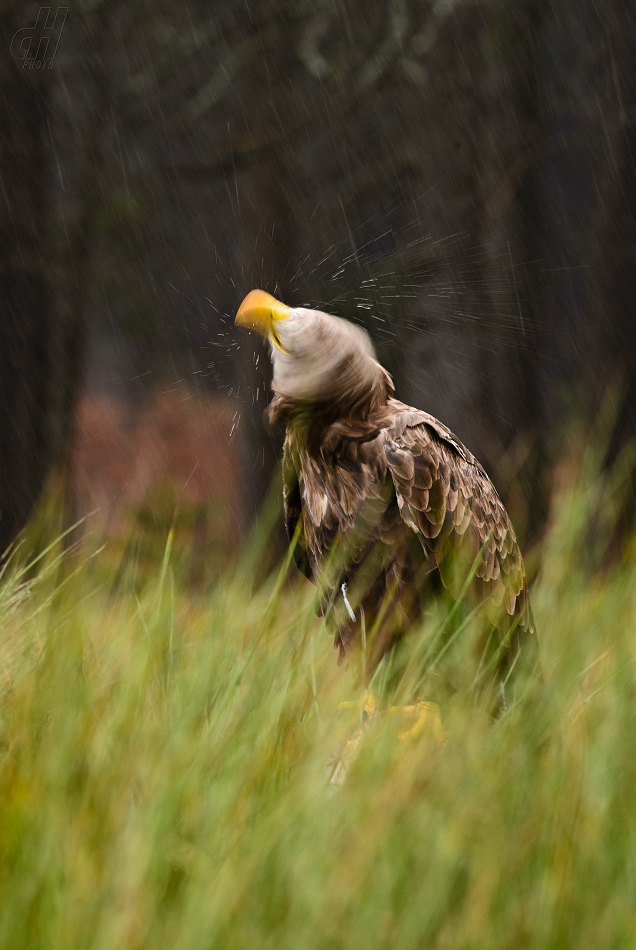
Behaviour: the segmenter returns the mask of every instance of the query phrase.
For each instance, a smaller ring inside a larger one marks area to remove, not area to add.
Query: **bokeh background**
[[[490,471],[522,534],[541,532],[556,470],[581,434],[611,429],[610,456],[636,432],[636,81],[635,4],[626,0],[363,0],[188,0],[180,3],[98,0],[58,8],[8,0],[0,15],[0,547],[10,543],[42,500],[55,498],[61,529],[83,519],[80,533],[125,551],[164,539],[171,524],[200,581],[238,545],[275,481],[283,433],[264,424],[270,367],[263,344],[232,326],[237,306],[250,288],[262,287],[292,305],[309,304],[347,317],[367,327],[402,399],[437,415],[463,439]]]

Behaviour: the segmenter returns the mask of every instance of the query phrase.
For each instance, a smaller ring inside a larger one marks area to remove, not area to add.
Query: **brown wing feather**
[[[528,631],[533,629],[523,562],[514,531],[501,500],[483,468],[448,429],[428,414],[405,407],[397,416],[394,426],[385,432],[384,453],[396,488],[398,505],[404,522],[416,532],[427,555],[434,557],[445,585],[456,595],[465,575],[465,565],[472,563],[483,546],[483,554],[476,570],[475,586],[488,614],[494,622],[498,622],[504,610]]]

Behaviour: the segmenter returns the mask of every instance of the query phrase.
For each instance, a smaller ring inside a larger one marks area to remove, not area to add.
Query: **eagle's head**
[[[273,367],[272,388],[278,396],[298,402],[319,403],[337,403],[343,408],[361,404],[384,402],[393,389],[391,377],[376,359],[371,339],[364,330],[345,320],[323,312],[302,307],[290,308],[262,290],[252,290],[243,301],[236,316],[237,325],[257,332],[270,342]]]

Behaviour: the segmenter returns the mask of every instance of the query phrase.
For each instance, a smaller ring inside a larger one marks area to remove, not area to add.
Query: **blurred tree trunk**
[[[593,334],[589,352],[594,354],[594,365],[587,370],[593,376],[597,399],[605,395],[603,388],[614,379],[620,401],[614,443],[615,450],[636,435],[636,3],[631,0],[615,0],[601,35],[602,68],[596,115],[603,161],[596,194],[599,210],[593,254],[593,265],[598,287],[592,323]],[[603,367],[610,367],[610,379]]]
[[[0,420],[0,553],[4,550],[24,524],[43,485],[57,445],[59,430],[57,414],[59,380],[52,357],[57,329],[54,322],[51,292],[46,271],[46,254],[49,184],[49,128],[51,69],[28,69],[10,55],[11,40],[18,28],[24,26],[23,7],[17,6],[0,18],[2,36],[0,40],[0,173],[2,184],[0,211],[0,399],[3,405]]]
[[[414,204],[422,235],[430,234],[437,259],[419,268],[412,264],[405,278],[407,318],[399,334],[404,353],[403,399],[428,410],[448,424],[486,466],[507,498],[522,466],[526,467],[522,494],[512,506],[517,522],[537,505],[530,502],[533,486],[527,461],[541,429],[541,382],[537,374],[541,341],[535,277],[528,262],[537,261],[542,214],[534,156],[539,129],[536,84],[536,27],[539,14],[535,2],[512,5],[504,0],[489,5],[487,13],[471,4],[459,4],[445,24],[427,59],[427,83],[408,92],[401,104],[404,132],[419,155]]]
[[[119,5],[118,0],[106,0],[82,18],[83,40],[91,51],[77,79],[81,81],[85,104],[76,117],[78,125],[77,149],[72,168],[77,213],[71,216],[63,269],[64,285],[57,288],[60,330],[58,345],[63,428],[61,442],[65,449],[64,470],[64,506],[62,527],[65,533],[65,547],[72,548],[82,535],[84,526],[80,524],[73,530],[68,530],[79,521],[81,514],[77,501],[73,464],[77,433],[73,423],[73,410],[84,383],[88,333],[87,316],[96,239],[96,218],[104,200],[104,151],[111,128],[111,69],[108,57],[113,25]]]
[[[593,0],[582,0],[574,6],[566,0],[553,0],[546,5],[538,37],[541,53],[538,65],[541,79],[542,147],[538,164],[545,225],[540,261],[541,293],[545,318],[542,351],[538,371],[544,379],[544,412],[552,430],[551,435],[561,439],[563,424],[571,423],[573,414],[588,414],[593,402],[593,391],[599,381],[594,350],[596,327],[604,309],[593,265],[600,224],[599,186],[603,178],[604,154],[607,144],[602,112],[608,102],[601,103],[603,49],[606,43],[609,20]]]
[[[584,0],[574,5],[565,0],[551,0],[546,9],[540,34],[543,143],[540,171],[545,224],[541,281],[545,325],[539,375],[543,377],[549,456],[555,460],[563,453],[563,432],[574,416],[610,446],[609,459],[636,434],[636,322],[633,315],[636,294],[636,4],[631,0],[614,0],[599,7],[595,0]],[[596,420],[600,406],[609,396],[615,402],[603,422],[612,430],[599,434]],[[636,509],[632,493],[631,517],[619,516],[628,532]]]

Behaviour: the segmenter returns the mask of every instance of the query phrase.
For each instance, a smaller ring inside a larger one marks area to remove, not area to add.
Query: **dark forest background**
[[[96,505],[117,523],[118,509],[134,503],[156,522],[160,505],[148,495],[169,472],[174,483],[167,507],[189,497],[192,537],[205,547],[219,524],[236,539],[270,489],[283,435],[264,426],[269,361],[259,342],[232,327],[237,306],[250,288],[263,287],[294,306],[306,302],[366,325],[404,400],[440,416],[486,465],[521,528],[541,529],[553,475],[576,433],[611,429],[610,454],[636,434],[636,4],[627,0],[432,0],[281,0],[162,3],[97,0],[58,10],[20,2],[0,6],[0,547],[4,548],[22,527],[51,477],[63,480],[67,525]]]

